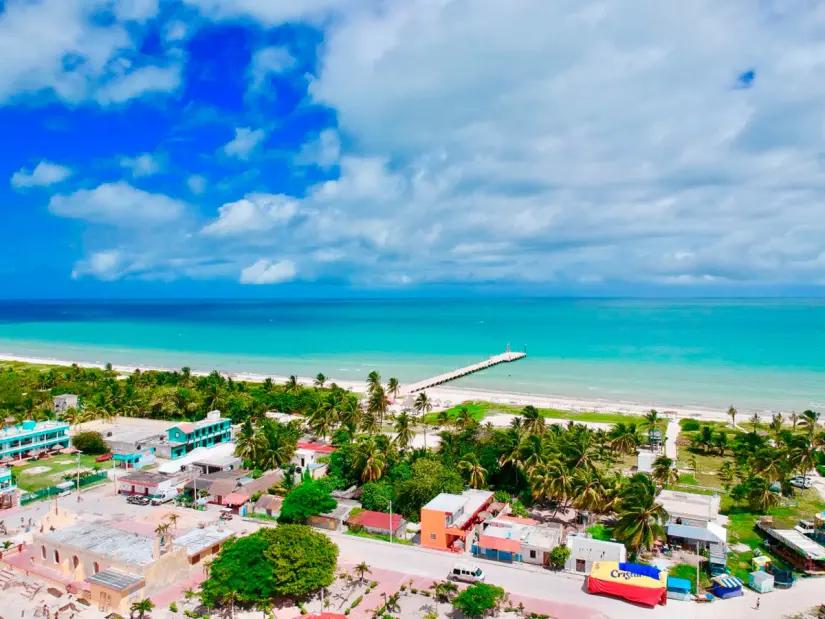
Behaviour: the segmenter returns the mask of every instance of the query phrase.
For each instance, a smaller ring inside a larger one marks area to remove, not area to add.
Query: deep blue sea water
[[[0,353],[85,361],[161,366],[310,376],[320,372],[340,380],[361,380],[373,369],[408,382],[422,379],[502,352],[509,342],[514,350],[527,349],[528,358],[456,381],[455,386],[491,388],[517,392],[686,405],[729,406],[775,410],[825,409],[825,300],[707,300],[683,301],[535,299],[505,300],[427,300],[368,300],[287,302],[253,301],[36,301],[0,301]]]

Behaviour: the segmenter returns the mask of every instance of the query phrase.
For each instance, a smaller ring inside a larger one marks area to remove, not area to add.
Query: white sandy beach
[[[709,420],[728,420],[726,409],[703,408],[694,406],[686,407],[666,402],[649,402],[615,401],[595,398],[589,399],[550,395],[528,394],[478,389],[466,389],[443,385],[426,390],[430,400],[434,402],[434,410],[439,410],[470,400],[476,400],[518,406],[532,405],[537,407],[579,412],[608,412],[628,414],[642,414],[654,408],[660,412],[674,413],[678,417],[690,417]],[[79,367],[94,368],[104,368],[103,364],[76,362],[63,359],[27,357],[0,353],[0,361],[7,361],[49,365],[70,366],[76,363]],[[236,380],[252,382],[263,382],[267,377],[278,383],[287,382],[287,376],[242,373],[222,373]],[[129,374],[135,371],[176,371],[180,368],[171,368],[133,365],[113,365],[113,370],[121,374]],[[359,393],[364,393],[365,383],[348,380],[337,380],[333,377],[327,377],[328,384],[334,382],[344,389]],[[775,411],[739,409],[740,415],[751,415],[755,413],[769,417]],[[299,377],[299,383],[311,386],[313,378]],[[193,375],[206,376],[210,372],[193,369]]]

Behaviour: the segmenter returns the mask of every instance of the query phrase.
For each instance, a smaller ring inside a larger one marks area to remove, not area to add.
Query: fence
[[[67,491],[67,488],[60,488],[56,486],[51,486],[24,494],[20,501],[21,507],[35,501],[51,498]],[[74,485],[76,489],[85,487],[108,478],[107,473],[95,473],[89,475],[81,476],[79,480],[79,487],[76,478],[70,480]]]

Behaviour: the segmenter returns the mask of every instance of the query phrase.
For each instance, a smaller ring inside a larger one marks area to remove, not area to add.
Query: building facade
[[[150,465],[155,462],[155,447],[151,447],[129,453],[114,453],[113,458],[117,467],[128,470],[135,469],[139,469]]]
[[[422,508],[420,521],[421,527],[421,545],[427,548],[443,550],[458,550],[457,542],[465,542],[467,536],[479,519],[479,514],[492,504],[494,496],[493,492],[478,490],[468,490],[459,495],[444,493],[438,495]]]
[[[209,447],[229,441],[231,437],[231,423],[229,419],[222,418],[219,411],[213,411],[208,413],[205,419],[199,422],[178,424],[168,429],[167,434],[168,448],[169,452],[168,457],[174,459],[184,456],[199,447]]]
[[[593,539],[588,535],[569,535],[566,542],[570,555],[565,565],[566,571],[582,574],[589,574],[594,563],[601,562],[627,562],[627,552],[624,545],[616,542],[605,541]]]
[[[136,470],[117,478],[118,490],[119,494],[153,496],[159,496],[164,494],[171,490],[182,488],[186,480],[182,477],[178,476],[169,476],[149,471],[144,471]]]
[[[18,498],[17,486],[13,482],[11,469],[4,467],[0,467],[0,509],[5,509],[17,506]]]
[[[504,515],[500,515],[489,521],[477,541],[472,547],[473,554],[482,558],[510,562],[522,562],[545,566],[550,565],[550,554],[553,548],[560,545],[562,537],[562,527],[541,525],[537,520]]]
[[[4,428],[0,433],[0,459],[8,456],[13,459],[19,459],[33,456],[42,451],[53,449],[68,448],[70,444],[69,429],[69,423],[55,421],[37,422],[25,420],[22,424]]]
[[[70,408],[79,408],[79,396],[72,394],[64,394],[53,397],[53,408],[58,419],[64,413]]]

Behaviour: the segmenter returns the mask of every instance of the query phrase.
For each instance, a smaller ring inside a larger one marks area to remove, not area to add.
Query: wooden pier
[[[491,357],[484,361],[414,383],[404,388],[403,393],[410,394],[419,392],[486,369],[502,363],[507,363],[519,360],[527,356],[527,352],[511,352],[508,344],[506,352]]]

